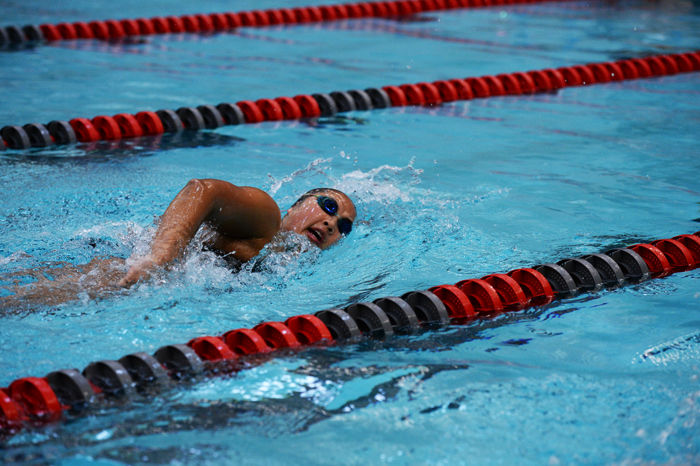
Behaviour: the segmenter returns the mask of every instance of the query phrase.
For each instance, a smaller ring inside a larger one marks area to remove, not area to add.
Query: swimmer
[[[289,231],[304,236],[321,249],[329,248],[343,236],[349,234],[356,216],[356,210],[352,201],[343,192],[329,188],[316,188],[302,195],[287,211],[285,217],[281,218],[280,209],[271,197],[263,191],[252,187],[239,187],[225,181],[213,179],[196,179],[190,181],[176,196],[164,213],[152,243],[150,253],[136,260],[119,284],[126,288],[141,280],[147,278],[154,269],[165,266],[180,257],[198,230],[203,225],[214,233],[204,246],[245,263],[251,259],[280,232]]]
[[[204,247],[238,263],[244,263],[257,256],[264,247],[289,232],[303,236],[319,249],[327,249],[351,231],[357,210],[349,197],[342,192],[331,188],[316,188],[305,193],[281,216],[280,208],[268,194],[254,187],[237,186],[225,181],[213,179],[192,179],[175,197],[162,216],[148,253],[128,260],[116,257],[96,258],[85,265],[61,264],[6,274],[5,279],[31,276],[37,280],[32,284],[11,286],[13,295],[0,298],[0,309],[12,309],[32,307],[36,305],[55,305],[84,296],[94,300],[106,291],[122,289],[148,279],[154,271],[168,267],[180,258],[200,228],[206,229]]]

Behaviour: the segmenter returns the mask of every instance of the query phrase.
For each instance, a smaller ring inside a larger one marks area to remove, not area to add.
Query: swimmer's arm
[[[279,208],[272,198],[263,191],[252,187],[239,187],[224,181],[212,179],[194,179],[189,182],[174,199],[164,213],[152,244],[150,253],[133,265],[119,284],[123,286],[128,286],[143,278],[147,277],[153,268],[168,264],[180,256],[203,223],[209,223],[218,234],[230,239],[247,241],[256,254],[278,232],[281,220]]]

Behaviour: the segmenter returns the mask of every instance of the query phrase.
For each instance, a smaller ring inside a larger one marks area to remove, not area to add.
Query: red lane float
[[[474,98],[474,93],[472,90],[470,85],[465,80],[461,79],[453,79],[448,81],[451,85],[452,84],[457,92],[458,98],[460,100],[470,100]]]
[[[495,77],[489,75],[482,78],[486,83],[488,87],[488,96],[501,96],[506,94],[505,89],[501,80]],[[517,94],[521,94],[521,91],[518,87]]]
[[[24,413],[20,405],[7,394],[8,389],[0,389],[0,431],[5,431],[12,432],[21,427],[21,423],[26,420]]]
[[[93,39],[94,35],[90,27],[87,23],[83,22],[77,22],[72,24],[72,25],[76,32],[77,38],[82,39]]]
[[[497,292],[493,286],[486,281],[479,279],[469,279],[460,281],[455,284],[467,297],[471,302],[474,307],[475,312],[480,315],[491,315],[499,313],[503,310],[503,304]]]
[[[489,87],[484,78],[476,77],[467,78],[463,81],[469,86],[473,93],[473,96],[479,98],[485,98],[490,96]]]
[[[449,81],[440,80],[433,83],[433,84],[437,90],[443,102],[451,102],[457,100],[459,97],[457,90],[453,83]]]
[[[246,123],[256,123],[264,121],[265,118],[263,113],[256,103],[251,101],[240,101],[235,104],[241,109],[244,115]]]
[[[442,103],[443,101],[439,91],[435,85],[431,83],[421,82],[416,85],[423,95],[423,99],[424,105],[430,106],[434,106]]]
[[[411,84],[404,84],[399,86],[399,87],[406,97],[406,101],[407,105],[421,105],[425,104],[425,100],[423,94],[421,90],[417,85]]]
[[[505,310],[516,310],[521,309],[527,306],[529,301],[519,283],[507,274],[492,274],[481,278],[494,287]]]
[[[211,361],[228,360],[237,358],[237,356],[221,338],[209,336],[203,336],[191,340],[186,344],[196,352],[198,356],[204,360]]]
[[[390,99],[392,106],[403,106],[407,105],[407,98],[403,90],[396,86],[384,86],[382,89],[385,91]]]
[[[318,104],[315,99],[309,95],[296,95],[293,99],[297,104],[301,111],[303,117],[316,117],[320,116],[321,112],[320,108]]]
[[[27,377],[16,380],[10,384],[8,388],[10,398],[12,398],[32,420],[52,422],[61,418],[63,409],[55,394],[45,379],[37,377]]]
[[[254,327],[253,330],[260,335],[269,346],[274,349],[287,348],[295,348],[301,346],[300,342],[287,326],[280,322],[264,322]]]
[[[514,74],[502,74],[495,77],[501,82],[501,83],[504,90],[506,94],[511,95],[517,95],[523,93],[519,82]]]
[[[296,337],[300,344],[305,345],[323,342],[332,343],[333,339],[329,330],[323,322],[317,317],[313,315],[301,315],[292,317],[285,321],[285,324]]]
[[[695,235],[680,235],[673,238],[674,240],[678,241],[686,247],[691,253],[693,257],[693,267],[697,267],[700,263],[700,238]]]
[[[236,329],[225,333],[223,338],[230,349],[239,355],[246,355],[271,352],[272,348],[267,344],[259,333],[249,329]]]
[[[671,273],[672,269],[669,260],[661,250],[650,244],[642,243],[628,247],[641,256],[647,265],[652,276],[659,277],[665,276]]]
[[[98,116],[92,119],[92,123],[99,133],[102,139],[107,140],[119,139],[122,137],[122,133],[118,124],[112,117],[106,116]]]
[[[75,25],[67,23],[61,23],[55,26],[58,32],[62,37],[64,39],[68,40],[75,39],[79,37]],[[89,36],[92,36],[91,32]]]
[[[524,268],[511,271],[507,275],[514,279],[521,287],[527,300],[534,305],[544,305],[550,303],[554,298],[554,293],[550,284],[544,276],[539,272],[531,268]]]
[[[665,254],[669,261],[670,265],[673,269],[684,270],[695,268],[697,265],[692,253],[680,242],[673,239],[665,239],[654,241],[651,244],[661,250]]]
[[[445,304],[451,319],[456,322],[461,322],[474,319],[478,317],[478,315],[466,294],[459,288],[453,285],[441,285],[428,289],[433,293]]]
[[[274,121],[281,120],[285,118],[284,112],[279,104],[276,100],[268,99],[260,99],[255,102],[258,107],[262,113],[264,120],[269,121]]]
[[[143,135],[143,130],[138,121],[134,116],[126,113],[122,113],[113,116],[114,121],[116,122],[119,127],[122,134],[124,138],[130,138],[139,137]]]
[[[142,130],[143,134],[150,135],[162,134],[164,132],[164,128],[163,124],[158,116],[155,112],[143,111],[145,112],[140,112],[135,115],[136,120],[140,126]]]
[[[537,90],[533,78],[529,74],[521,72],[516,72],[512,74],[516,79],[523,93],[527,94],[528,93],[533,93]]]
[[[81,142],[88,142],[95,141],[100,139],[100,134],[96,128],[95,128],[90,120],[83,118],[76,118],[69,121],[70,125],[73,129],[77,138]]]
[[[301,118],[303,114],[301,109],[298,103],[293,99],[289,97],[279,97],[274,99],[277,103],[282,111],[284,119],[288,119],[292,120]]]

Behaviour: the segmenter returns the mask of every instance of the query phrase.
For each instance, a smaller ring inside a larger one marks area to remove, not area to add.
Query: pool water
[[[328,251],[270,255],[261,270],[233,273],[218,258],[193,246],[179,265],[130,290],[93,297],[78,287],[71,302],[49,305],[29,301],[0,311],[0,387],[17,379],[124,355],[238,328],[494,273],[700,230],[699,74],[689,74],[565,89],[554,93],[350,113],[307,121],[231,126],[197,133],[0,153],[0,297],[12,296],[11,282],[32,283],[24,270],[37,268],[53,275],[58,264],[80,265],[96,257],[124,257],[146,249],[157,217],[190,178],[218,178],[267,190],[284,210],[307,189],[328,185],[345,191],[355,200],[359,215],[352,234]],[[234,375],[207,379],[45,427],[26,430],[6,440],[0,452],[2,461],[65,464],[174,463],[310,464],[422,463],[445,464],[700,463],[700,273],[697,269],[623,288],[587,294],[489,320],[387,340],[289,353]],[[696,2],[561,2],[425,13],[409,21],[373,19],[313,25],[239,30],[227,34],[153,36],[126,42],[70,41],[0,52],[0,76],[4,87],[0,126],[167,108],[522,71],[698,49],[700,42],[700,5]],[[227,11],[232,5],[214,0],[185,4],[126,1],[116,14],[112,2],[11,2],[3,7],[3,25]],[[235,10],[281,7],[270,1],[236,2]],[[284,6],[326,3],[289,1]]]

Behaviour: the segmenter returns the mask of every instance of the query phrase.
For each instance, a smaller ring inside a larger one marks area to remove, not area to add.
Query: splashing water
[[[365,172],[358,170],[353,171],[342,176],[337,185],[339,189],[355,195],[364,201],[375,200],[385,204],[399,200],[408,203],[411,199],[411,190],[405,188],[419,184],[423,170],[413,167],[414,159],[406,167],[383,165]]]
[[[270,195],[273,196],[282,188],[291,183],[297,183],[305,177],[311,175],[319,174],[320,175],[325,175],[332,158],[319,158],[321,159],[316,159],[309,163],[306,167],[299,169],[284,177],[278,180],[276,179],[270,174],[267,175],[272,181],[270,188],[268,190]]]
[[[455,199],[451,193],[437,192],[420,187],[425,170],[415,167],[413,158],[404,166],[384,164],[365,170],[356,169],[339,175],[333,174],[333,157],[316,159],[278,179],[268,175],[271,181],[268,191],[280,202],[293,202],[299,193],[292,193],[292,188],[326,186],[344,191],[354,200],[359,213],[354,233],[324,255],[305,238],[294,234],[280,235],[253,260],[244,264],[222,257],[204,247],[212,232],[206,228],[200,228],[180,260],[168,267],[155,271],[150,280],[140,283],[127,293],[133,296],[151,296],[160,289],[176,300],[188,295],[204,296],[239,292],[254,287],[260,290],[281,290],[290,282],[315,273],[332,274],[335,249],[341,249],[345,260],[362,262],[364,271],[356,282],[357,290],[376,289],[377,276],[385,284],[398,278],[399,272],[408,261],[414,266],[423,259],[428,250],[448,248],[454,239],[463,242],[469,241],[469,229],[464,227],[458,213],[462,204],[474,204],[504,194],[498,189],[478,193],[473,198]],[[82,229],[73,233],[65,246],[67,256],[77,258],[78,263],[91,261],[96,252],[108,257],[129,256],[126,260],[114,260],[109,270],[113,283],[140,257],[148,254],[158,223],[144,226],[131,222],[117,221]],[[73,277],[70,284],[71,292],[64,299],[77,299],[84,304],[100,295],[95,288],[104,269],[96,268],[84,271],[84,276]],[[400,246],[403,250],[402,256],[390,263],[374,264],[372,256],[381,257],[380,251]],[[113,294],[114,286],[105,286],[103,296],[119,297],[122,293]],[[64,286],[49,276],[44,285]],[[363,243],[361,248],[352,247],[360,237]],[[59,301],[44,300],[50,305]],[[66,266],[75,268],[73,260]]]

